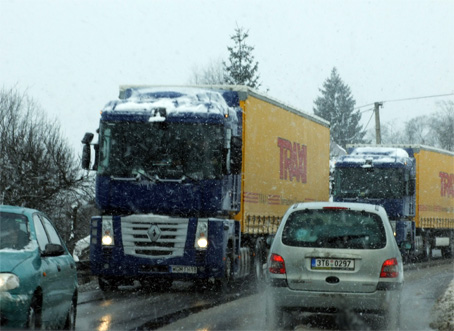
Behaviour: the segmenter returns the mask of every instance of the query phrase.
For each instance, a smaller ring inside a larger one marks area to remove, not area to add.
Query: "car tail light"
[[[286,274],[285,263],[283,258],[279,255],[275,254],[271,254],[270,259],[270,264],[269,269],[270,273],[277,274]]]
[[[332,206],[328,206],[330,207],[323,207],[323,209],[330,210],[347,210],[350,208],[346,207]]]
[[[399,276],[398,265],[397,259],[395,258],[391,258],[393,259],[389,259],[384,262],[381,269],[380,278],[395,278]]]

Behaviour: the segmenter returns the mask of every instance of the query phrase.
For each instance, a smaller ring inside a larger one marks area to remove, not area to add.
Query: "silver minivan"
[[[295,204],[288,209],[283,218],[272,243],[267,263],[267,318],[272,327],[282,326],[284,315],[292,311],[303,311],[325,313],[337,313],[349,311],[378,314],[382,316],[388,329],[397,329],[399,325],[401,291],[404,283],[403,265],[400,252],[395,240],[386,212],[383,207],[369,204],[349,203],[316,202]]]

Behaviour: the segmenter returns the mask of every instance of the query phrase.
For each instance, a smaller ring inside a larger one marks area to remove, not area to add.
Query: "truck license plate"
[[[355,268],[355,260],[353,259],[336,259],[316,258],[312,258],[311,261],[311,269],[316,270],[354,270]]]
[[[180,266],[175,265],[171,266],[171,272],[174,273],[183,273],[196,274],[197,272],[197,267],[193,266]]]

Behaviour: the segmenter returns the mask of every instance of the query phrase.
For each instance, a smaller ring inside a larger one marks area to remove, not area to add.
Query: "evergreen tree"
[[[354,107],[356,102],[351,95],[351,91],[348,85],[344,84],[337,72],[337,68],[333,68],[330,77],[324,83],[322,89],[318,89],[323,94],[314,101],[315,107],[313,108],[314,114],[321,117],[330,122],[331,126],[331,140],[345,148],[347,144],[354,143],[363,143],[366,132],[359,123],[361,115],[358,109],[355,113]]]
[[[225,80],[228,84],[237,85],[246,85],[252,88],[257,88],[261,85],[259,82],[259,75],[257,74],[258,66],[258,62],[254,62],[254,57],[252,54],[254,47],[247,45],[245,41],[249,35],[248,31],[244,31],[243,28],[236,28],[235,33],[231,38],[234,42],[234,47],[227,47],[229,53],[229,64],[223,62],[224,68],[224,74]]]

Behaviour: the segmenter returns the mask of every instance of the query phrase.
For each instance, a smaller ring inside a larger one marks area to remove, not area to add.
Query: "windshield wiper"
[[[155,175],[155,179],[160,182],[172,182],[181,183],[188,179],[195,181],[195,179],[189,176],[185,175],[178,179],[172,179],[160,178],[159,176]]]
[[[144,171],[138,171],[136,177],[135,175],[135,180],[139,181],[140,180],[141,180],[143,176],[145,178],[152,182],[155,182],[158,178],[158,176],[157,175],[151,176]]]

